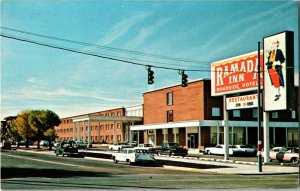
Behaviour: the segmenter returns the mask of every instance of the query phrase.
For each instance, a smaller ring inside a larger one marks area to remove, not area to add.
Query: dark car
[[[87,143],[85,143],[82,141],[75,141],[75,146],[79,149],[87,149]]]
[[[178,143],[163,143],[160,148],[157,148],[156,153],[157,151],[158,155],[163,155],[176,156],[180,156],[184,157],[187,156],[188,152],[188,150],[182,147],[180,147]]]
[[[76,156],[80,157],[81,155],[78,151],[77,147],[75,147],[74,142],[75,141],[62,141],[56,148],[54,152],[55,152],[56,156],[61,155],[64,157],[65,156]]]

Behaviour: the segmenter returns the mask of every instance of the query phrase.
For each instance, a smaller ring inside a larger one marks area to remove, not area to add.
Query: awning
[[[220,120],[198,120],[200,121],[195,121],[175,122],[159,124],[155,124],[137,125],[131,125],[130,128],[131,131],[142,130],[157,129],[178,128],[187,127],[216,126],[223,127],[224,125],[224,121]],[[231,127],[257,127],[258,123],[257,121],[228,121],[228,126]],[[269,122],[269,127],[286,127],[290,128],[292,127],[296,128],[299,126],[298,122]]]

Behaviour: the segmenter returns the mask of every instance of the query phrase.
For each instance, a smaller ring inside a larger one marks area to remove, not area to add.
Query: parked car
[[[45,147],[49,146],[49,142],[46,140],[41,140],[40,142],[40,146]]]
[[[0,147],[1,145],[1,150],[12,150],[12,146],[11,141],[8,141],[4,140],[4,141],[0,143],[1,144]]]
[[[281,147],[275,147],[269,152],[270,162],[274,161],[272,160],[277,160],[278,162],[282,162],[286,161],[296,164],[300,163],[299,162],[299,148],[293,147],[287,147],[289,148]]]
[[[75,141],[75,146],[79,149],[86,149],[87,148],[87,144],[82,141]]]
[[[161,147],[156,148],[156,151],[158,155],[180,156],[184,157],[187,156],[188,152],[188,150],[182,147],[180,147],[178,143],[171,142],[169,143],[163,143],[161,146]]]
[[[256,156],[257,151],[255,146],[247,145],[235,145],[234,151],[234,155],[249,156]]]
[[[277,154],[280,153],[284,153],[288,150],[284,147],[274,147],[274,148],[270,150],[269,154],[270,162],[274,161],[272,160],[277,160],[280,162],[282,162],[279,158],[279,160],[277,158]]]
[[[114,162],[116,163],[121,162],[126,162],[130,164],[135,163],[152,163],[155,161],[154,156],[154,154],[144,149],[125,148],[123,149],[122,149],[120,153],[114,153],[112,154]]]
[[[60,143],[62,141],[55,141],[53,144],[54,147],[57,147]]]
[[[133,148],[137,149],[147,149],[147,150],[151,148],[156,148],[151,144],[141,144],[137,145],[138,146]]]
[[[121,149],[128,148],[133,148],[133,146],[126,142],[121,143],[123,142],[119,143],[117,143],[109,145],[108,148],[109,150],[114,151],[121,151]]]
[[[221,155],[225,155],[225,145],[217,145],[214,147],[209,147],[205,148],[205,154],[211,155],[209,154]],[[239,153],[242,151],[238,151],[238,150],[235,146],[231,146],[230,144],[229,149],[229,155],[234,155],[235,153]]]
[[[81,156],[78,151],[78,149],[74,146],[74,142],[72,141],[62,141],[56,148],[54,152],[55,152],[56,156],[61,155],[64,157],[65,156]]]

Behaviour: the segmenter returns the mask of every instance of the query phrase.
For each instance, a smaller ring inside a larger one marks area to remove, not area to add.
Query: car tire
[[[114,163],[116,163],[117,165],[118,161],[119,160],[114,159]]]
[[[211,151],[208,150],[207,153],[209,155],[211,155]]]
[[[132,165],[132,163],[130,159],[128,162],[129,165]]]
[[[289,161],[294,164],[298,164],[299,163],[299,159],[295,158],[293,158]]]
[[[56,157],[58,157],[58,153],[56,153]]]

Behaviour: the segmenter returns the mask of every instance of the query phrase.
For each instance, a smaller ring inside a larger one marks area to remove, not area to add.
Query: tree
[[[54,129],[54,126],[58,126],[60,124],[60,120],[57,114],[49,110],[35,110],[33,111],[32,111],[29,117],[29,123],[32,128],[35,132],[35,136],[38,142],[38,148],[40,148],[40,140],[47,137],[47,138],[49,142],[49,146],[51,149],[51,143],[53,136],[49,136],[50,130],[47,134],[48,136],[45,135],[45,131],[46,132],[52,128]]]
[[[51,142],[57,138],[57,135],[56,135],[54,127],[49,129],[43,134],[48,138],[49,144],[49,150],[52,150],[52,146]]]
[[[9,134],[9,136],[12,141],[16,141],[17,142],[17,146],[18,148],[21,140],[22,140],[22,136],[19,134],[18,129],[16,124],[17,122],[15,118],[14,120],[12,120],[11,126]]]
[[[25,110],[23,111],[22,111],[18,114],[16,119],[15,120],[15,124],[18,133],[22,138],[26,140],[26,148],[30,147],[29,146],[29,139],[33,137],[35,133],[33,129],[31,127],[28,122],[28,118],[31,112],[30,110]]]

